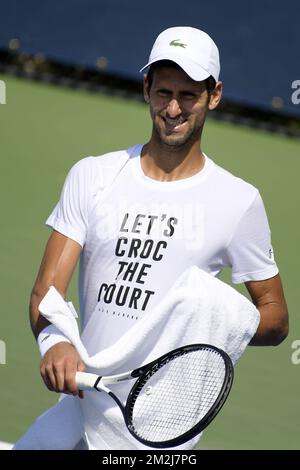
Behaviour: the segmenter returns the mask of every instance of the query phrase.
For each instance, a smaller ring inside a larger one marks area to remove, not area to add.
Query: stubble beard
[[[199,125],[189,126],[188,130],[182,135],[176,135],[176,133],[171,133],[167,135],[154,118],[153,123],[153,129],[160,144],[166,148],[173,151],[180,150],[185,147],[191,147],[196,141],[200,139],[202,132],[204,121],[198,124]]]

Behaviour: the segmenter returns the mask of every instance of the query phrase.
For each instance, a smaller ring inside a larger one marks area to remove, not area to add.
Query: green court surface
[[[28,300],[49,231],[43,223],[56,202],[67,171],[73,163],[87,155],[97,155],[146,141],[150,134],[151,123],[146,105],[121,99],[31,82],[2,75],[0,79],[6,82],[6,105],[0,105],[1,249],[1,305],[0,338],[6,344],[6,365],[0,363],[0,441],[14,442],[26,429],[36,416],[56,401],[57,396],[45,390],[39,375],[39,355],[29,327],[28,316]],[[274,250],[283,280],[290,313],[290,335],[280,347],[259,348],[249,347],[237,365],[233,390],[222,411],[205,432],[200,449],[299,449],[300,397],[300,366],[292,363],[292,343],[300,337],[300,329],[298,273],[300,231],[299,226],[299,200],[300,142],[289,138],[216,121],[208,120],[204,134],[203,149],[217,163],[259,187],[264,200],[272,229]],[[67,295],[77,305],[75,279]],[[224,279],[229,281],[229,274],[225,273]]]

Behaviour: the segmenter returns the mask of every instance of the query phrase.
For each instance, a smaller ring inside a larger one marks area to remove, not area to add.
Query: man
[[[86,369],[77,352],[67,339],[39,314],[38,306],[52,284],[64,297],[79,257],[80,265],[79,292],[82,322],[88,353],[94,354],[116,342],[133,324],[148,313],[159,302],[178,276],[188,267],[194,264],[215,276],[226,266],[231,266],[233,283],[245,283],[253,302],[260,311],[261,320],[251,345],[277,345],[286,337],[288,329],[288,316],[282,285],[271,247],[270,232],[262,200],[256,188],[218,167],[202,152],[201,137],[207,113],[217,107],[221,99],[222,84],[219,80],[220,65],[217,46],[205,32],[189,27],[169,28],[161,33],[154,44],[149,61],[142,70],[147,70],[144,80],[144,97],[149,106],[153,123],[151,139],[144,145],[137,145],[127,151],[116,152],[100,157],[89,157],[78,162],[71,170],[66,180],[60,200],[46,223],[53,228],[31,296],[31,326],[42,350],[41,374],[48,390],[82,396],[75,383],[75,371]]]

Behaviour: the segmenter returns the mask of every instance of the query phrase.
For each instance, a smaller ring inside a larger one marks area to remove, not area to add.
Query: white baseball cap
[[[151,51],[148,63],[139,71],[141,72],[155,62],[163,60],[169,60],[174,62],[180,66],[194,81],[203,81],[211,75],[218,82],[220,70],[219,52],[217,46],[208,34],[198,29],[191,27],[173,27],[167,29],[160,33],[155,42]]]

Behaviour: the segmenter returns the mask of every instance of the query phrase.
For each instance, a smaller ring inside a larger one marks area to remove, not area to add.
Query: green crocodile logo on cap
[[[186,48],[187,46],[188,45],[177,41],[180,41],[180,39],[175,39],[173,40],[169,43],[170,46],[179,47]]]

